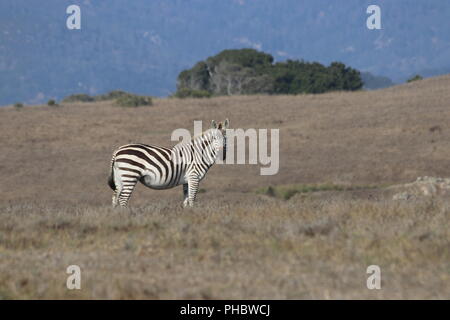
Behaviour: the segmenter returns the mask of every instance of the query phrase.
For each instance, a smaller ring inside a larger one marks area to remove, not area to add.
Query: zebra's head
[[[229,120],[227,119],[223,122],[224,123],[220,122],[217,124],[215,120],[212,120],[211,127],[213,129],[214,139],[213,144],[215,149],[218,154],[221,150],[222,152],[224,162],[226,160],[227,142],[226,130],[229,126]]]

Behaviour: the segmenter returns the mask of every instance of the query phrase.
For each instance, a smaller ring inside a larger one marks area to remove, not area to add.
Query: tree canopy
[[[359,71],[339,62],[333,62],[328,67],[316,62],[306,62],[302,60],[290,60],[274,63],[274,58],[269,54],[252,49],[238,49],[234,50],[225,50],[214,56],[208,58],[195,64],[192,68],[181,72],[178,77],[177,86],[177,91],[189,92],[206,91],[213,95],[265,94],[285,94],[318,93],[340,90],[357,90],[362,88],[363,84]]]

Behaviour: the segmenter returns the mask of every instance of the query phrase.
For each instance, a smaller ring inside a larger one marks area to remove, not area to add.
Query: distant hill
[[[52,98],[59,99],[74,93],[99,94],[119,89],[145,95],[167,96],[175,91],[177,74],[190,67],[196,62],[230,48],[254,48],[272,54],[277,62],[295,58],[319,62],[328,66],[332,61],[340,61],[356,69],[387,77],[400,83],[423,70],[433,70],[428,75],[439,73],[450,64],[450,2],[446,0],[423,1],[401,0],[392,1],[380,0],[287,0],[283,1],[263,0],[258,1],[240,0],[219,1],[199,0],[188,1],[146,0],[121,1],[117,0],[100,1],[84,0],[48,0],[37,3],[13,0],[1,0],[0,5],[0,105],[17,102],[40,103]],[[367,30],[366,25],[368,4],[379,4],[382,9],[382,30]],[[66,25],[66,7],[72,4],[80,5],[82,12],[81,30],[67,30]]]
[[[369,89],[369,90],[386,88],[394,85],[394,83],[390,78],[382,76],[378,76],[374,75],[369,72],[361,72],[361,78],[364,84],[363,87],[365,89]]]

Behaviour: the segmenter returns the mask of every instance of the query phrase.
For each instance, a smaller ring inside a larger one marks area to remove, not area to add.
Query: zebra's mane
[[[190,139],[187,143],[187,141],[184,141],[180,142],[174,146],[188,145],[192,143],[197,139],[202,137],[209,133],[213,130],[217,130],[218,129],[209,128],[201,133],[196,135]]]
[[[199,134],[198,134],[195,136],[191,138],[191,142],[197,139],[198,138],[205,136],[205,135],[213,130],[218,130],[216,129],[210,128],[206,130]]]

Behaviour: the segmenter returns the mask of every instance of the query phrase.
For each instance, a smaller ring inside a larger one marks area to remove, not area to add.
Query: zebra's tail
[[[114,163],[114,156],[111,162],[111,170],[110,174],[108,178],[108,184],[113,191],[116,191],[116,186],[114,182],[114,171],[113,167]]]

